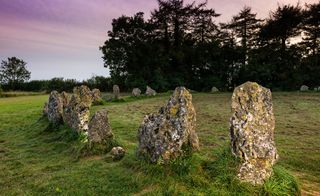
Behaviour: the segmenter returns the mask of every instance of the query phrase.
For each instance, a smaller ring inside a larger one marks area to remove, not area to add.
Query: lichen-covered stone
[[[92,91],[92,95],[93,103],[98,103],[102,101],[102,98],[101,93],[99,89],[93,89]]]
[[[238,176],[241,181],[248,182],[254,184],[263,184],[265,180],[271,176],[272,172],[272,167],[276,162],[278,156],[274,140],[274,134],[275,120],[273,110],[271,91],[253,82],[247,82],[235,88],[232,97],[232,116],[230,120],[230,130],[232,153],[240,159],[241,163]]]
[[[50,123],[55,124],[61,124],[62,122],[63,104],[63,102],[61,98],[59,93],[56,91],[52,91],[50,94],[48,104],[48,119]]]
[[[305,85],[303,85],[300,87],[300,91],[304,92],[309,90],[309,87]]]
[[[212,87],[211,92],[214,93],[219,92],[219,89],[216,87]]]
[[[90,114],[89,107],[88,103],[82,101],[78,95],[74,93],[71,97],[69,104],[64,108],[63,115],[63,121],[71,128],[79,133],[87,131],[88,129],[89,118]]]
[[[92,94],[91,90],[86,86],[84,85],[80,85],[82,86],[76,87],[73,89],[73,93],[76,94],[83,104],[85,104],[89,107],[90,107],[93,101]]]
[[[122,159],[125,155],[125,151],[122,147],[118,146],[119,147],[113,147],[110,153],[113,159],[114,160],[118,160]]]
[[[119,99],[120,95],[120,89],[118,85],[113,85],[113,91],[114,99]]]
[[[103,109],[105,110],[100,110],[95,113],[89,123],[88,136],[89,142],[96,143],[100,143],[100,144],[109,139],[111,139],[113,138],[113,134],[108,119],[108,114],[107,110]]]
[[[141,92],[142,91],[138,88],[134,88],[132,91],[132,96],[136,97],[140,96]]]
[[[66,107],[69,103],[70,99],[70,95],[64,91],[60,94],[60,95],[63,102],[63,106]]]
[[[145,95],[146,94],[148,96],[155,96],[156,95],[156,91],[151,88],[152,87],[147,86],[146,89]]]
[[[199,149],[199,143],[197,135],[195,131],[196,121],[196,113],[192,101],[192,95],[183,87],[177,87],[168,102],[166,106],[161,108],[159,113],[147,115],[140,126],[138,133],[139,146],[138,147],[138,155],[148,158],[153,163],[167,163],[171,160],[190,152]]]

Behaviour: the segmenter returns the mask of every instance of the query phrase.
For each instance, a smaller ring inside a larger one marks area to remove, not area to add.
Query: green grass
[[[274,93],[273,98],[276,121],[275,140],[281,158],[274,168],[274,176],[261,187],[253,187],[247,184],[239,183],[235,177],[237,161],[230,154],[228,149],[229,137],[230,93],[208,94],[195,92],[193,101],[197,112],[197,131],[200,139],[201,151],[190,157],[177,160],[166,166],[156,165],[151,165],[136,158],[137,136],[137,130],[144,116],[149,113],[158,111],[159,107],[164,105],[170,94],[163,94],[150,98],[134,98],[124,97],[124,102],[106,102],[102,105],[92,107],[92,112],[102,108],[107,108],[109,112],[109,118],[116,141],[123,145],[127,152],[125,157],[120,161],[114,161],[107,155],[96,155],[81,157],[76,156],[80,139],[64,125],[54,129],[48,127],[47,119],[40,119],[43,105],[47,99],[47,95],[0,98],[0,195],[157,195],[294,195],[299,188],[296,182],[295,177],[300,183],[303,194],[320,195],[320,93]]]
[[[45,90],[44,92],[33,92],[17,91],[9,91],[7,92],[0,92],[0,97],[13,97],[24,96],[28,96],[41,95],[46,94]]]

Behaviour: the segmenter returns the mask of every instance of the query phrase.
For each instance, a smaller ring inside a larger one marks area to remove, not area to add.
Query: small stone
[[[50,94],[48,104],[48,119],[50,123],[55,124],[60,124],[63,122],[62,119],[63,107],[63,103],[62,99],[57,91],[52,91]]]
[[[102,144],[105,141],[113,138],[113,134],[111,128],[111,127],[108,121],[108,114],[107,110],[103,109],[105,110],[100,110],[95,113],[89,123],[88,136],[89,141],[94,143],[98,143]]]
[[[219,92],[219,89],[216,87],[212,87],[211,92],[214,93]]]
[[[272,175],[272,167],[276,162],[278,155],[274,140],[274,134],[275,120],[273,110],[271,91],[253,82],[247,82],[235,88],[232,97],[232,102],[231,106],[232,110],[232,116],[230,120],[230,132],[232,153],[241,160],[240,170],[238,171],[238,176],[241,181],[248,182],[254,184],[261,184]]]
[[[155,96],[156,95],[156,91],[151,88],[152,87],[147,86],[146,89],[145,95],[146,94],[148,96]]]
[[[300,89],[301,92],[305,92],[309,90],[309,87],[305,85],[302,85],[300,88]]]
[[[120,89],[118,85],[113,85],[113,89],[114,99],[119,99],[120,95]]]
[[[183,87],[177,87],[169,100],[166,106],[161,108],[159,113],[147,115],[140,126],[138,133],[138,138],[139,144],[138,151],[138,155],[146,157],[150,160],[151,163],[167,163],[171,160],[175,159],[178,157],[199,149],[199,144],[198,137],[195,131],[196,121],[196,114],[192,102],[192,95]]]
[[[132,91],[132,96],[136,97],[140,96],[141,92],[142,91],[138,88],[134,88]]]
[[[125,155],[125,151],[122,147],[118,146],[119,147],[113,147],[110,153],[112,156],[113,160],[121,160]]]
[[[93,101],[91,90],[86,86],[84,85],[79,86],[81,87],[76,87],[73,89],[73,93],[76,94],[82,103],[88,105],[86,106],[90,107]]]
[[[92,95],[93,103],[98,103],[102,102],[102,98],[101,93],[99,89],[93,89],[92,91]]]
[[[78,94],[73,94],[71,97],[69,104],[64,108],[63,113],[63,120],[67,125],[78,133],[85,132],[88,130],[88,125],[90,113],[89,108],[88,102],[82,102]]]

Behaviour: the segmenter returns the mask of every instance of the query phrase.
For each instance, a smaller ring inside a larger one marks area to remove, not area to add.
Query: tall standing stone
[[[69,103],[70,99],[70,95],[64,91],[60,94],[60,95],[63,102],[63,106],[66,107]]]
[[[265,180],[271,176],[272,172],[272,167],[276,162],[278,156],[274,140],[274,136],[275,120],[273,112],[272,98],[270,90],[259,85],[253,82],[247,82],[235,88],[232,97],[232,116],[230,120],[230,130],[232,153],[241,160],[240,170],[239,171],[238,176],[241,181],[248,182],[254,184],[263,184]]]
[[[138,88],[134,88],[132,91],[132,96],[136,97],[140,96],[141,92],[142,91]]]
[[[196,125],[196,113],[192,101],[192,96],[186,88],[182,87],[177,87],[168,102],[166,106],[162,108],[158,114],[151,114],[146,116],[140,126],[138,133],[139,146],[138,147],[138,155],[148,158],[152,163],[166,163],[171,160],[190,152],[199,149],[199,143],[197,135],[195,131]]]
[[[92,91],[92,95],[93,103],[98,103],[102,101],[102,98],[101,93],[99,89],[93,89]]]
[[[148,96],[155,96],[156,95],[156,91],[151,88],[152,87],[147,86],[146,89],[145,95],[146,94]]]
[[[88,138],[91,143],[97,143],[102,144],[109,139],[113,139],[113,135],[111,127],[108,120],[108,114],[107,110],[103,109],[105,110],[100,110],[95,113],[90,121],[89,125],[88,134]]]
[[[84,85],[80,85],[82,86],[76,87],[73,89],[73,93],[76,94],[82,103],[88,105],[86,106],[90,107],[93,101],[92,94],[91,90],[86,86]]]
[[[88,126],[90,113],[89,109],[90,107],[87,102],[83,102],[79,96],[80,95],[74,94],[73,94],[68,105],[64,108],[63,117],[64,122],[71,128],[79,133],[85,132],[88,130]]]
[[[56,91],[52,91],[50,94],[48,104],[48,114],[47,114],[49,122],[52,124],[60,124],[63,122],[62,120],[63,106],[63,102],[61,98],[59,93]]]
[[[114,99],[119,99],[120,95],[120,89],[118,85],[113,85],[113,91]]]

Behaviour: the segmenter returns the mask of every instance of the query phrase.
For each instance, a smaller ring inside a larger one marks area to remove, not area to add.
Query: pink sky
[[[0,59],[4,61],[7,57],[16,56],[26,61],[28,69],[32,72],[31,79],[49,79],[55,77],[59,77],[72,78],[80,80],[89,78],[93,75],[108,75],[108,70],[103,67],[102,55],[99,48],[107,38],[106,34],[111,28],[111,23],[112,19],[123,15],[131,15],[142,10],[148,18],[150,11],[157,7],[157,0],[27,0],[0,0]],[[217,13],[223,14],[217,20],[217,22],[224,22],[230,20],[233,15],[237,14],[242,7],[246,5],[251,7],[254,12],[258,13],[258,17],[263,18],[267,17],[270,10],[275,10],[278,5],[289,4],[297,4],[296,0],[263,0],[208,0],[208,7],[215,9]],[[319,0],[300,0],[300,4],[309,3],[317,3]],[[196,0],[197,4],[204,1]],[[185,2],[193,2],[190,0],[185,0]]]

